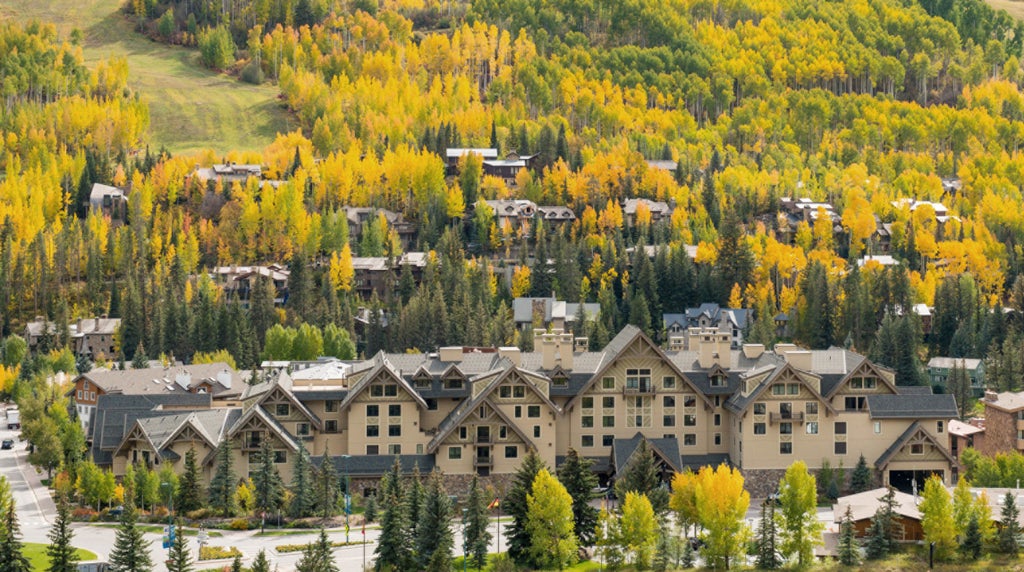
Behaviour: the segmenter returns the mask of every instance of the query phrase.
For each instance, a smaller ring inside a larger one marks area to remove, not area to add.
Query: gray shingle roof
[[[716,467],[724,463],[728,465],[732,464],[728,453],[712,453],[703,455],[681,455],[681,461],[683,468],[688,468],[696,473],[700,468],[705,466]]]
[[[681,470],[681,463],[678,442],[674,437],[648,438],[638,431],[633,437],[628,439],[618,438],[614,439],[612,447],[612,459],[617,473],[622,471],[631,461],[642,441],[646,440],[654,452],[662,457],[676,471]]]
[[[867,406],[871,417],[876,419],[889,418],[933,418],[948,419],[958,417],[958,413],[954,396],[947,394],[903,394],[899,395],[867,395]]]
[[[138,419],[168,415],[167,411],[155,409],[159,406],[183,409],[209,409],[213,398],[208,394],[172,393],[151,395],[128,395],[120,394],[100,395],[97,400],[96,410],[90,426],[92,446],[90,451],[94,461],[99,465],[110,465],[112,458],[112,453],[123,440],[126,433]]]
[[[952,464],[956,464],[956,460],[948,452],[945,445],[938,442],[926,431],[921,426],[919,422],[915,421],[885,450],[875,462],[874,466],[876,470],[883,470],[892,457],[916,434],[920,433],[929,441],[933,443],[938,451],[946,457]]]
[[[352,477],[364,476],[373,477],[379,476],[390,470],[394,463],[396,457],[385,455],[352,455],[350,456],[331,456],[330,460],[333,464],[338,475],[342,478],[346,475]],[[398,455],[402,473],[410,474],[417,466],[421,473],[429,473],[435,468],[434,455]],[[324,460],[323,456],[310,457],[313,465],[319,469]]]
[[[176,393],[186,393],[198,384],[204,381],[210,382],[214,389],[214,395],[233,391],[237,393],[244,381],[237,372],[224,363],[217,363],[180,366],[119,370],[96,370],[80,375],[107,393],[138,394],[150,395]],[[217,378],[222,375],[229,380],[227,385],[223,385]]]

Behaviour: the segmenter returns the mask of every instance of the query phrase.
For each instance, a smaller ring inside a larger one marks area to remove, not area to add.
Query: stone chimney
[[[694,339],[697,339],[698,351],[698,363],[702,369],[707,369],[712,367],[715,362],[716,345],[710,333],[704,331],[696,338],[691,330],[690,337],[691,349]]]
[[[534,329],[534,345],[535,351],[540,349],[542,361],[541,367],[545,370],[551,370],[558,366],[569,371],[573,366],[573,335],[559,330],[550,332]]]
[[[731,366],[732,349],[730,335],[728,330],[716,330],[714,334],[715,344],[716,348],[715,353],[715,360],[718,365],[724,369],[729,370]]]

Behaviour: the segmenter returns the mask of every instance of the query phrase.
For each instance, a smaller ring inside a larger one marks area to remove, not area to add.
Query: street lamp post
[[[168,501],[168,540],[171,545],[173,545],[175,532],[174,530],[173,517],[173,486],[168,482],[161,482],[161,488],[166,487],[168,491],[167,495]]]
[[[344,488],[344,496],[345,528],[345,543],[349,544],[350,521],[351,505],[351,500],[349,488],[350,484],[349,477],[346,464],[343,462],[351,457],[348,455],[341,455],[342,462],[342,473]]]

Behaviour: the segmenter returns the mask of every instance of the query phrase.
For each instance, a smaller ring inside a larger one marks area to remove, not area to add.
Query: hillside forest
[[[155,40],[197,47],[198,62],[254,83],[272,82],[300,126],[257,153],[220,149],[179,157],[148,146],[147,99],[131,89],[126,61],[114,58],[87,69],[76,30],[63,37],[48,24],[4,22],[0,33],[0,332],[19,335],[36,315],[61,325],[48,347],[61,348],[72,320],[103,314],[123,318],[115,361],[163,354],[186,360],[223,349],[243,368],[282,354],[264,347],[270,339],[302,337],[309,353],[328,345],[361,354],[462,345],[532,345],[512,322],[511,299],[520,295],[599,303],[598,319],[576,323],[597,349],[628,322],[661,339],[661,315],[708,302],[756,311],[747,339],[768,344],[788,338],[813,348],[846,345],[896,369],[900,384],[926,383],[920,361],[929,355],[988,357],[990,381],[1002,389],[1017,389],[1024,370],[1021,315],[1024,310],[1024,166],[1023,25],[977,0],[628,0],[329,1],[325,0],[132,0],[122,13]],[[395,266],[388,295],[360,300],[353,288],[352,256],[399,257],[402,246],[384,218],[372,217],[351,244],[344,206],[375,207],[402,213],[419,231],[407,250],[430,253],[420,281]],[[276,307],[268,284],[259,285],[245,308],[203,273],[218,265],[286,264],[291,272],[288,299]],[[537,156],[511,183],[483,174],[477,156],[463,159],[455,176],[446,176],[444,152],[447,147],[490,147]],[[522,229],[500,224],[484,199],[517,198],[574,209],[573,223]],[[227,162],[260,164],[279,185],[205,183],[194,175],[197,167]],[[785,234],[781,198],[802,197],[832,204],[842,223],[821,215]],[[125,224],[86,207],[93,182],[129,188]],[[655,222],[645,207],[626,218],[621,204],[630,197],[673,204],[673,215]],[[892,267],[856,260],[883,252],[876,230],[891,228]],[[942,203],[950,212],[940,223],[931,204],[911,210],[904,199]],[[929,335],[910,307],[934,306]],[[675,172],[647,165],[654,159],[676,161]],[[0,377],[17,378],[20,365],[10,362]],[[357,337],[359,308],[369,318]]]

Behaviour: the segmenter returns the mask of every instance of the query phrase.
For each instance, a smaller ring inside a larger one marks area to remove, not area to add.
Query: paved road
[[[24,541],[49,544],[47,536],[56,514],[56,508],[47,487],[41,482],[47,475],[38,473],[27,461],[26,443],[18,440],[17,431],[7,430],[0,414],[0,439],[14,439],[16,443],[13,450],[0,451],[0,473],[8,478],[16,505]],[[261,549],[265,549],[272,568],[276,567],[281,572],[292,572],[301,557],[301,552],[278,554],[274,547],[284,544],[303,544],[315,540],[320,532],[313,530],[306,534],[275,536],[260,536],[254,531],[220,531],[224,536],[209,538],[209,546],[236,546],[241,552],[247,565]],[[115,529],[79,523],[74,525],[74,545],[96,552],[100,560],[107,560],[114,541]],[[364,561],[369,565],[373,560],[373,554],[380,531],[375,526],[366,529],[366,538],[369,542],[364,549],[361,545],[335,548],[333,553],[339,569],[345,571],[362,570]],[[161,546],[161,535],[148,533],[144,537],[151,542],[151,554],[157,572],[166,572],[164,562],[167,552]],[[461,553],[462,541],[459,523],[454,523],[456,553]],[[337,542],[346,540],[344,530],[332,530],[327,533],[331,540]],[[348,538],[355,543],[363,538],[360,527],[352,527]],[[222,565],[222,561],[197,563],[196,569],[213,568]],[[189,544],[196,553],[198,549],[195,537],[189,537]],[[492,539],[491,552],[497,551],[497,539]],[[496,524],[492,522],[492,534],[496,534]],[[510,521],[505,517],[502,522],[503,527]],[[506,542],[503,537],[500,545],[505,546]]]

